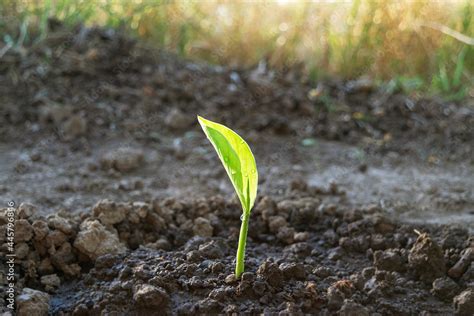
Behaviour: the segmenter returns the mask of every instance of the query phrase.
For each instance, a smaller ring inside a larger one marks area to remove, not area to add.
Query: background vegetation
[[[156,44],[189,58],[227,65],[252,66],[264,59],[274,67],[300,66],[314,79],[328,76],[349,79],[365,76],[409,92],[422,91],[442,94],[445,98],[460,99],[473,95],[474,46],[474,2],[470,0],[446,1],[363,1],[307,2],[273,1],[258,2],[220,1],[84,0],[80,1],[64,0],[22,1],[0,0],[0,32],[3,46],[20,46],[28,42],[42,40],[47,34],[47,19],[54,16],[72,26],[78,23],[96,24],[125,29]]]

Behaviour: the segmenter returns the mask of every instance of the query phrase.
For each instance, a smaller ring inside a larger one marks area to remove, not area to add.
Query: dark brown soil
[[[0,195],[4,201],[16,201],[16,282],[18,315],[31,314],[30,310],[71,315],[127,314],[135,315],[244,313],[287,314],[391,315],[472,314],[474,278],[472,226],[474,222],[473,100],[451,103],[383,89],[366,80],[310,82],[295,69],[269,70],[262,64],[254,69],[232,69],[192,63],[152,49],[121,34],[102,29],[78,27],[72,30],[59,28],[44,41],[20,50],[10,49],[0,60]],[[232,277],[241,211],[223,169],[196,123],[196,114],[227,124],[246,138],[255,153],[260,176],[259,198],[251,217],[245,272],[239,281]],[[7,217],[1,213],[0,228],[6,230]],[[7,254],[3,232],[0,253]],[[0,272],[7,271],[2,260]]]

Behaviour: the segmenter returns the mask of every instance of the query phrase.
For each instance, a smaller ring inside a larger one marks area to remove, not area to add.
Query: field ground
[[[43,292],[24,290],[19,302],[19,312],[49,308],[53,314],[85,315],[106,312],[159,314],[164,310],[173,314],[236,312],[311,313],[353,315],[435,313],[468,315],[473,303],[474,166],[473,162],[474,110],[472,100],[446,102],[433,98],[413,97],[378,87],[368,80],[322,81],[314,85],[296,70],[277,72],[262,64],[254,69],[215,67],[186,61],[150,48],[118,33],[96,28],[80,28],[74,31],[64,28],[50,34],[45,41],[21,51],[9,50],[0,65],[1,140],[0,172],[2,200],[21,203],[17,225],[18,290],[32,288]],[[240,281],[231,279],[239,226],[240,209],[227,176],[197,124],[196,114],[228,125],[248,140],[256,158],[260,176],[259,198],[251,218],[247,256],[247,272]]]

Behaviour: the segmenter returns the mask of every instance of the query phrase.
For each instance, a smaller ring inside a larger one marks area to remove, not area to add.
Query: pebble
[[[49,227],[59,230],[64,233],[64,234],[69,235],[73,233],[73,228],[71,224],[64,218],[57,215],[52,216],[48,218],[48,223]]]
[[[162,308],[166,307],[169,301],[169,296],[163,288],[147,284],[143,284],[136,287],[133,295],[133,299],[137,305],[142,307],[149,308]]]
[[[49,275],[45,275],[40,278],[40,283],[44,286],[46,291],[50,292],[53,291],[59,287],[61,283],[60,278],[55,274],[51,274]]]
[[[127,249],[125,245],[121,243],[116,233],[109,232],[98,220],[85,220],[80,226],[80,230],[74,243],[74,247],[94,261],[98,257],[105,254],[113,254],[125,252]]]
[[[333,249],[329,252],[327,258],[332,261],[336,261],[342,258],[344,254],[344,252],[342,248],[341,247],[337,247]]]
[[[283,216],[273,216],[269,218],[268,224],[270,232],[274,233],[278,233],[281,228],[288,226],[288,224],[286,220]]]
[[[454,297],[453,301],[453,305],[455,312],[456,315],[461,316],[471,316],[473,315],[474,307],[474,289],[471,288],[464,291],[455,297]]]
[[[241,278],[242,282],[248,282],[250,283],[254,281],[255,279],[255,274],[251,272],[244,272],[243,274],[242,272]]]
[[[99,219],[102,224],[107,225],[112,225],[117,224],[123,221],[126,217],[126,208],[124,205],[118,204],[107,199],[98,201],[93,207],[92,210],[93,215]]]
[[[234,273],[227,275],[224,282],[227,284],[232,284],[236,282],[237,280],[237,279]]]
[[[186,115],[180,110],[176,108],[173,108],[167,115],[164,120],[166,125],[167,126],[172,129],[177,130],[182,130],[186,129],[190,125],[191,121],[189,117]]]
[[[46,293],[36,290],[28,288],[24,288],[16,298],[17,310],[16,316],[48,315],[49,305],[50,296]]]
[[[26,258],[29,252],[29,248],[27,243],[23,242],[22,243],[18,243],[15,248],[15,254],[18,259],[22,259]]]
[[[20,219],[16,221],[15,226],[15,240],[16,242],[29,241],[33,236],[33,229],[28,220],[24,219]]]
[[[199,217],[194,220],[193,227],[193,231],[195,236],[208,237],[212,237],[213,233],[213,228],[210,221],[208,219],[201,217]]]
[[[279,265],[280,270],[284,273],[285,278],[290,279],[295,278],[293,279],[304,280],[306,277],[306,272],[303,264],[301,263],[283,263]]]
[[[471,263],[474,259],[474,248],[467,248],[463,253],[461,257],[458,261],[453,267],[448,270],[448,275],[453,278],[460,278],[467,270]]]
[[[374,265],[377,269],[381,270],[392,271],[396,271],[401,272],[405,270],[405,266],[407,259],[399,249],[389,249],[384,251],[378,250],[374,252]]]
[[[328,308],[331,310],[336,310],[341,308],[344,302],[345,296],[343,292],[339,290],[336,286],[332,285],[327,290]]]
[[[328,268],[323,266],[319,266],[321,267],[318,267],[313,270],[313,274],[321,278],[325,278],[331,275],[332,275],[332,271]]]
[[[266,261],[260,265],[257,271],[257,275],[259,275],[263,277],[271,286],[275,287],[279,287],[283,284],[284,280],[284,277],[282,272],[276,264],[272,262]]]
[[[18,217],[21,219],[26,219],[30,217],[36,213],[37,207],[32,204],[28,203],[21,203],[19,207],[18,208]]]
[[[444,276],[446,271],[445,261],[442,249],[438,245],[428,234],[421,234],[417,239],[408,256],[409,267],[415,271],[420,280],[431,283],[435,279]]]
[[[144,153],[142,150],[128,147],[122,147],[117,149],[110,151],[104,154],[101,159],[100,162],[102,169],[114,169],[121,172],[129,172],[138,168],[143,164],[144,160]]]
[[[348,299],[346,299],[337,314],[339,316],[369,316],[370,314],[368,309],[362,305],[355,302],[355,301]]]

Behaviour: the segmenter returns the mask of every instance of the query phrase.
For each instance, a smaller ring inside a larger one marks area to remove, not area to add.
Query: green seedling
[[[241,219],[242,220],[236,257],[235,275],[238,279],[244,271],[244,260],[247,235],[250,213],[256,198],[258,182],[258,174],[255,159],[248,144],[235,132],[223,125],[210,121],[198,116],[198,120],[204,132],[216,151],[231,181],[241,203],[243,212]]]

